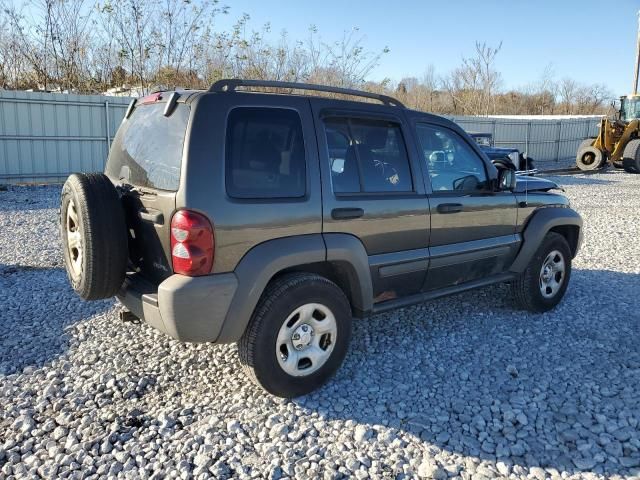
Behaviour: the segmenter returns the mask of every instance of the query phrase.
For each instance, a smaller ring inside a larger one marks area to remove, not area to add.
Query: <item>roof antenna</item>
[[[528,177],[527,180],[525,182],[525,206],[528,206]],[[517,180],[517,175],[516,178]]]

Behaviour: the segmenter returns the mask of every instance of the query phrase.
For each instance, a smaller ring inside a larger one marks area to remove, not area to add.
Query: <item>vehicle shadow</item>
[[[111,305],[112,301],[85,302],[72,292],[64,268],[54,266],[42,267],[0,264],[0,324],[4,332],[0,337],[0,375],[20,372],[27,367],[38,367],[58,357],[65,351],[67,343],[66,329],[81,320],[104,311]]]
[[[552,468],[570,474],[590,471],[607,476],[640,473],[640,455],[638,451],[640,411],[640,299],[637,294],[640,275],[600,270],[574,270],[571,286],[565,299],[554,311],[536,315],[514,310],[506,286],[492,287],[356,322],[350,354],[336,378],[320,391],[294,401],[302,407],[314,410],[329,419],[352,420],[361,425],[384,425],[410,436],[432,452],[452,453],[509,466]]]

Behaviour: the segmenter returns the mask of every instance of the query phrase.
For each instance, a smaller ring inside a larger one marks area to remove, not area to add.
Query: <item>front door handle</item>
[[[463,210],[463,206],[462,204],[454,203],[442,203],[444,204],[439,204],[437,207],[437,211],[440,213],[457,213],[462,211]]]
[[[331,213],[332,219],[337,220],[356,219],[362,217],[364,214],[364,210],[361,208],[334,208]]]

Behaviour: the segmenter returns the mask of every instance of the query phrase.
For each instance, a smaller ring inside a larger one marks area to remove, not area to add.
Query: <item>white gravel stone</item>
[[[418,466],[418,476],[422,478],[438,480],[442,480],[448,478],[447,472],[442,468],[430,460],[425,460]]]
[[[367,425],[358,425],[355,427],[354,436],[354,440],[359,443],[369,439],[372,435],[372,432]]]
[[[505,286],[490,287],[354,322],[352,342],[344,365],[330,383],[313,394],[291,401],[273,398],[253,385],[241,372],[234,345],[181,344],[144,325],[122,325],[114,301],[84,302],[71,292],[62,264],[57,225],[59,187],[12,187],[0,193],[0,318],[3,331],[0,341],[0,477],[93,478],[161,478],[165,475],[174,478],[422,478],[632,478],[640,473],[640,351],[637,347],[640,336],[640,253],[638,213],[640,202],[640,176],[611,171],[596,174],[556,177],[585,221],[584,244],[576,260],[568,295],[554,311],[539,315],[514,310]]]

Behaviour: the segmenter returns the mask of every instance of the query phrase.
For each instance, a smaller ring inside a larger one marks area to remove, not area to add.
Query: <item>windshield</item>
[[[491,147],[491,137],[489,136],[483,136],[477,135],[479,136],[474,136],[474,139],[477,144],[481,146]]]
[[[640,97],[631,98],[623,97],[621,100],[621,119],[624,121],[629,121],[640,118]]]
[[[137,186],[172,191],[178,190],[184,139],[189,115],[189,107],[180,103],[169,117],[163,115],[165,103],[156,103],[151,105],[143,105],[136,107],[130,118],[124,121],[118,131],[112,145],[106,168],[106,174],[116,179],[124,178],[127,182]]]

